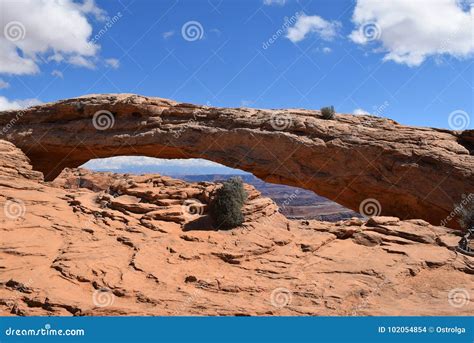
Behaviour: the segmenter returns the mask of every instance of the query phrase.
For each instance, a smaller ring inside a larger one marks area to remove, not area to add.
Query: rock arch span
[[[461,201],[462,194],[474,192],[474,130],[456,131],[409,127],[384,118],[337,114],[333,120],[324,120],[318,111],[297,109],[271,110],[243,108],[219,108],[175,102],[171,100],[128,94],[107,94],[86,96],[33,107],[23,111],[0,112],[0,138],[11,141],[29,157],[34,168],[42,172],[47,180],[52,180],[66,167],[77,167],[91,159],[125,155],[137,155],[161,158],[203,158],[250,172],[266,181],[309,189],[358,212],[362,204],[375,204],[374,210],[379,214],[397,216],[403,219],[421,218],[437,225],[450,215],[454,203]],[[456,220],[449,220],[446,225],[456,227]]]

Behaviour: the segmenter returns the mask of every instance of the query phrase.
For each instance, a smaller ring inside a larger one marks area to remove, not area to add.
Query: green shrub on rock
[[[334,106],[329,106],[331,107],[322,107],[321,110],[322,118],[325,119],[330,120],[328,119],[333,119],[335,115],[335,111]]]
[[[231,229],[240,225],[243,223],[244,219],[242,208],[247,198],[247,194],[244,189],[242,179],[237,177],[228,180],[223,183],[222,187],[217,190],[214,198],[210,205],[209,212],[215,223],[218,229]]]

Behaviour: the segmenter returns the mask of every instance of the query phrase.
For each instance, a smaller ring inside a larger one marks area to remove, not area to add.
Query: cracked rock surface
[[[249,198],[244,207],[245,224],[231,231],[215,230],[207,214],[207,206],[218,184],[206,182],[190,183],[158,175],[137,176],[90,172],[82,169],[67,169],[53,182],[44,182],[41,173],[33,171],[26,156],[11,143],[0,140],[0,315],[311,315],[472,315],[474,308],[474,258],[458,254],[453,248],[460,239],[459,231],[433,226],[422,220],[401,220],[395,217],[373,217],[367,220],[353,219],[336,223],[313,221],[291,221],[281,215],[273,201],[260,195],[253,187],[246,185]]]

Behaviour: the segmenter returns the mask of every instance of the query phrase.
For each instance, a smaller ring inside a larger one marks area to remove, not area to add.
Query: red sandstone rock
[[[53,183],[44,183],[39,174],[32,171],[24,154],[9,143],[0,141],[0,315],[471,315],[474,307],[474,258],[458,254],[453,249],[459,239],[459,232],[433,226],[421,220],[400,221],[396,218],[374,217],[367,221],[356,219],[335,223],[312,221],[289,221],[276,211],[276,206],[250,186],[245,187],[250,194],[244,209],[246,221],[241,227],[228,231],[215,231],[206,215],[206,205],[217,185],[210,183],[188,183],[157,175],[131,176],[68,169]],[[205,209],[195,208],[188,213],[190,196],[202,202]],[[149,214],[164,209],[159,219],[152,218]]]
[[[0,112],[0,127],[8,128],[3,138],[12,142],[26,153],[35,169],[44,172],[46,180],[52,180],[66,167],[78,167],[92,158],[122,155],[144,155],[152,157],[173,158],[201,157],[233,167],[249,171],[266,181],[291,185],[312,190],[357,212],[366,199],[381,204],[377,211],[382,215],[425,220],[437,226],[446,218],[461,199],[462,194],[474,193],[474,130],[464,132],[402,126],[391,120],[377,117],[337,114],[333,120],[323,120],[319,111],[295,109],[267,110],[243,108],[219,108],[180,103],[171,100],[127,94],[86,96],[33,107],[27,110]],[[447,221],[448,226],[456,227],[456,220]]]

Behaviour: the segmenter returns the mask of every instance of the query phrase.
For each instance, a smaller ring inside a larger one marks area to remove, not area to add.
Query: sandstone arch
[[[474,192],[474,129],[461,132],[403,126],[391,120],[369,116],[337,115],[334,120],[323,120],[318,111],[294,109],[282,110],[262,110],[243,108],[218,108],[181,103],[165,99],[126,94],[86,96],[33,107],[24,111],[0,112],[0,137],[10,141],[23,150],[31,160],[34,169],[43,172],[46,180],[52,180],[66,167],[77,167],[91,159],[123,155],[140,155],[163,158],[204,158],[232,167],[248,171],[267,181],[306,188],[356,211],[365,199],[375,199],[381,204],[381,214],[409,218],[421,218],[437,225],[453,211],[453,204],[460,201],[463,193]],[[105,117],[109,111],[113,116],[114,125],[104,130],[97,129],[93,124],[93,116],[99,111]],[[456,227],[455,219],[446,224]]]

